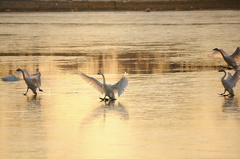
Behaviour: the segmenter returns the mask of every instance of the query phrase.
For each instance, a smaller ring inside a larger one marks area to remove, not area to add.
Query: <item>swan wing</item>
[[[31,78],[31,77],[28,72],[27,70],[22,70],[26,78]]]
[[[228,81],[229,80],[233,77],[232,76],[230,72],[228,72],[228,76],[226,80]]]
[[[237,47],[237,48],[233,54],[230,56],[235,59],[240,59],[240,47]]]
[[[118,96],[119,96],[123,93],[125,88],[127,87],[128,83],[128,79],[127,75],[129,75],[125,72],[124,76],[119,80],[116,84],[112,85],[113,90],[115,91],[113,92],[118,92]]]
[[[38,87],[40,88],[41,86],[41,73],[39,72],[36,73],[31,75],[32,82]]]
[[[222,54],[218,51],[214,51],[214,52],[209,54],[208,57],[213,58],[222,58]]]
[[[220,54],[220,51],[213,50],[215,51],[207,56],[213,58],[222,58],[223,57],[221,53]],[[221,52],[222,52],[224,56],[228,56],[228,55],[224,50],[220,49],[218,49],[222,51]]]
[[[37,77],[33,77],[35,78],[31,78],[32,82],[38,87],[41,87],[41,82],[39,78]]]
[[[104,94],[104,90],[103,92],[102,86],[103,84],[94,78],[92,77],[90,77],[81,72],[79,72],[79,74],[82,78],[84,80],[91,85],[98,91],[102,94]]]
[[[232,77],[229,78],[229,76],[227,80],[233,88],[234,87],[235,87],[240,78],[240,70],[237,70]]]

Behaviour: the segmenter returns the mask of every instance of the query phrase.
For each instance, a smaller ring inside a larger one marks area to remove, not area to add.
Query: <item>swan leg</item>
[[[39,88],[39,91],[43,92],[43,90]]]
[[[234,69],[232,66],[231,68],[228,64],[228,67],[222,66],[220,64],[220,67],[230,70]]]
[[[25,97],[27,95],[29,88],[28,86],[27,89],[26,93],[24,93]]]
[[[228,65],[227,69],[230,70],[234,69],[234,67],[229,65]]]
[[[37,95],[36,89],[35,91],[32,92],[36,95]]]
[[[118,100],[114,97],[109,99],[112,100],[114,100],[112,101]]]
[[[225,89],[224,93],[219,94],[219,95],[224,96],[226,92],[226,91]]]
[[[106,102],[110,100],[111,99],[104,98],[100,98],[102,103],[103,101]]]
[[[231,94],[224,94],[223,96],[225,97],[230,95],[231,96],[235,96]]]
[[[107,101],[106,96],[103,97],[105,98],[98,97],[102,100],[100,101]]]

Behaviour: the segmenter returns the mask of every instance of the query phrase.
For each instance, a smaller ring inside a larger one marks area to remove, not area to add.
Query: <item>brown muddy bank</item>
[[[104,1],[90,1],[84,0],[74,1],[66,0],[58,1],[60,0],[50,1],[44,1],[38,0],[40,1],[30,0],[0,0],[0,11],[150,11],[173,10],[240,10],[240,0],[227,0],[229,1],[223,0],[173,0],[147,1],[124,1],[120,0]]]

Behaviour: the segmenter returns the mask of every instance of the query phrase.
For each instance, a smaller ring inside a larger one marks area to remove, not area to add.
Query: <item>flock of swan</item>
[[[209,57],[218,58],[218,57],[222,57],[228,65],[227,67],[221,66],[222,68],[226,68],[229,70],[234,69],[235,71],[236,72],[232,75],[229,71],[228,73],[228,77],[226,79],[227,74],[225,70],[224,69],[220,69],[219,72],[224,72],[224,76],[221,79],[222,84],[224,87],[224,93],[222,93],[219,95],[226,96],[234,96],[234,92],[233,87],[235,87],[240,78],[240,70],[238,70],[238,66],[235,60],[240,58],[240,47],[237,47],[237,48],[233,54],[232,55],[228,55],[224,50],[216,48],[212,50],[216,51],[209,55]],[[227,92],[230,94],[225,94]]]
[[[104,75],[100,72],[99,71],[98,75],[102,75],[103,79],[103,83],[100,82],[96,79],[92,77],[90,77],[85,74],[81,72],[79,72],[79,74],[85,81],[91,85],[98,91],[102,94],[104,94],[104,98],[99,98],[103,101],[114,100],[116,100],[115,95],[117,92],[119,97],[124,91],[128,84],[128,74],[125,72],[122,78],[115,84],[114,85],[106,84],[106,80]],[[17,74],[22,73],[23,77],[24,80],[27,86],[27,90],[25,94],[24,92],[24,95],[27,95],[29,88],[36,96],[37,94],[37,89],[42,92],[44,91],[40,88],[41,86],[41,74],[37,69],[37,73],[30,75],[27,70],[17,69],[16,72]],[[21,78],[14,76],[16,75],[9,75],[11,76],[2,77],[1,79],[4,81],[19,81],[20,79]]]
[[[240,58],[240,47],[238,47],[232,55],[228,55],[225,51],[221,49],[215,48],[213,53],[209,55],[209,57],[216,58],[222,57],[226,62],[228,65],[227,67],[221,66],[223,69],[218,70],[220,71],[218,72],[224,72],[224,76],[221,79],[222,84],[224,88],[224,92],[219,95],[226,96],[234,96],[234,92],[233,87],[235,87],[240,78],[240,70],[238,70],[238,66],[236,62],[236,59]],[[115,95],[117,92],[119,97],[124,91],[128,84],[128,74],[125,72],[122,78],[115,84],[114,85],[106,84],[106,80],[104,75],[100,72],[97,74],[102,76],[103,77],[103,81],[102,83],[100,82],[96,79],[85,74],[81,72],[79,72],[79,74],[82,78],[84,80],[91,85],[99,92],[104,95],[104,97],[99,99],[103,100],[101,101],[116,100]],[[27,86],[27,90],[25,94],[23,95],[27,95],[29,89],[31,89],[34,94],[37,95],[37,89],[40,91],[44,91],[40,88],[41,86],[41,74],[37,69],[37,73],[30,75],[27,70],[18,69],[17,68],[16,73],[22,73],[23,77],[24,80]],[[0,78],[4,81],[19,81],[20,79],[21,78],[14,76],[16,75],[12,75]],[[224,68],[225,68],[229,70],[234,69],[236,72],[232,75],[229,71],[227,76],[227,73],[224,69]],[[224,93],[228,92],[228,94]]]

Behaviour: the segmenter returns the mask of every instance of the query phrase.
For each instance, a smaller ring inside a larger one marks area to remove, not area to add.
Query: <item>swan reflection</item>
[[[111,115],[117,116],[122,120],[128,120],[129,118],[129,114],[127,110],[125,109],[124,105],[119,102],[116,103],[115,101],[108,101],[106,102],[101,102],[101,105],[95,109],[85,118],[83,120],[81,124],[82,125],[88,124],[90,122],[98,118],[103,118],[104,121],[106,121],[107,117]]]
[[[234,97],[225,97],[225,99],[223,105],[223,112],[231,113],[232,112],[239,112],[239,105],[238,98],[233,96]]]
[[[40,108],[41,106],[41,98],[39,97],[36,96],[38,95],[35,95],[27,97],[27,108],[29,109]]]
[[[107,113],[111,111],[115,112],[116,113],[121,117],[119,118],[125,120],[129,119],[129,115],[127,111],[123,105],[119,102],[117,103],[119,104],[115,104],[115,101],[106,101],[108,102],[103,102],[105,103],[104,108],[104,117],[106,117]]]

